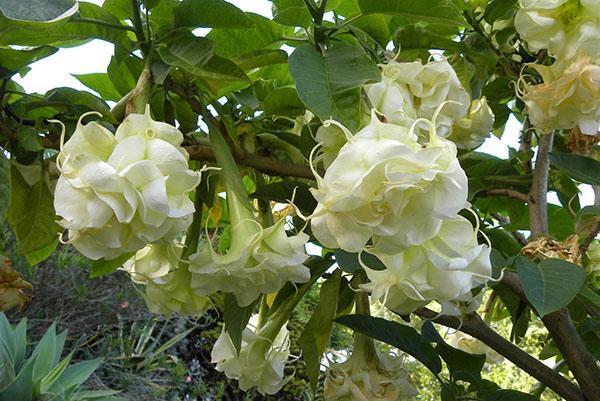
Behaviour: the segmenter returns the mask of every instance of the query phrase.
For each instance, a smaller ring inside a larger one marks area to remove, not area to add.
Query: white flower
[[[374,112],[370,124],[357,133],[341,150],[322,178],[317,179],[318,188],[310,190],[319,203],[311,219],[312,231],[322,245],[329,248],[341,248],[350,252],[360,252],[371,239],[382,250],[392,253],[411,245],[417,245],[434,236],[439,229],[442,219],[452,217],[466,205],[467,189],[467,178],[456,157],[456,146],[451,142],[440,138],[431,130],[429,143],[420,146],[413,131],[399,126],[380,122]]]
[[[288,281],[299,283],[307,282],[310,277],[309,269],[302,264],[308,259],[304,246],[310,237],[303,233],[288,237],[285,230],[285,219],[280,220],[270,227],[262,228],[252,213],[237,197],[232,190],[227,192],[231,228],[231,240],[229,250],[223,255],[216,253],[209,244],[190,257],[190,270],[192,274],[192,286],[199,295],[206,295],[219,291],[234,293],[240,306],[247,306],[261,295],[276,292]]]
[[[436,128],[439,136],[446,137],[450,134],[454,122],[467,114],[470,102],[470,97],[461,84],[452,66],[444,59],[423,64],[419,61],[401,63],[394,61],[382,66],[382,80],[378,83],[367,86],[367,94],[374,108],[384,115],[387,122],[408,127],[418,118],[433,119],[440,106],[446,102],[435,119]],[[420,129],[428,129],[427,124],[419,124]]]
[[[472,101],[468,115],[456,121],[448,138],[454,142],[458,148],[465,149],[473,149],[479,147],[489,135],[493,128],[494,118],[494,114],[489,106],[485,97]]]
[[[457,331],[453,331],[446,339],[449,345],[471,354],[486,355],[486,361],[489,363],[498,364],[502,362],[504,358],[502,356],[485,344],[477,339],[467,334]]]
[[[291,376],[285,377],[285,366],[290,356],[290,346],[289,333],[285,325],[281,328],[273,339],[263,336],[256,327],[258,315],[254,315],[251,319],[248,327],[243,331],[241,348],[238,355],[229,335],[224,329],[215,343],[211,355],[211,359],[218,371],[224,372],[227,377],[238,380],[240,389],[245,391],[255,387],[262,394],[275,394],[290,380]]]
[[[518,90],[520,96],[527,106],[532,124],[537,128],[542,130],[563,129],[579,127],[582,133],[593,135],[597,134],[600,128],[600,66],[591,63],[589,57],[581,56],[576,59],[565,68],[561,68],[563,63],[556,64],[551,67],[532,65],[542,76],[544,83],[536,85],[526,85]]]
[[[593,0],[519,0],[520,7],[515,17],[515,27],[517,31],[524,40],[531,51],[538,51],[546,48],[549,53],[558,59],[569,59],[579,54],[585,54],[595,59],[600,56],[600,2]]]
[[[170,243],[172,244],[153,244],[145,247],[123,265],[123,269],[129,273],[133,281],[146,286],[144,296],[149,309],[154,313],[161,314],[168,316],[175,312],[181,315],[199,316],[207,310],[211,304],[209,298],[196,295],[190,286],[191,276],[186,266],[180,263],[180,259],[183,248],[180,244]]]
[[[60,224],[69,231],[69,242],[90,259],[113,258],[123,253],[137,251],[149,243],[172,240],[189,226],[195,208],[187,194],[199,184],[200,174],[188,169],[188,157],[181,145],[184,136],[173,126],[151,120],[148,109],[145,115],[131,114],[122,122],[114,136],[99,124],[94,122],[84,125],[79,121],[75,132],[62,149],[58,157],[58,163],[62,173],[57,183],[54,205],[58,216],[62,217]]]
[[[362,338],[358,340],[355,339],[353,352],[344,363],[333,363],[327,368],[324,386],[324,401],[396,401],[409,399],[419,394],[410,384],[407,371],[403,366],[403,358],[399,356],[383,354],[376,349],[371,339]]]
[[[373,299],[379,299],[390,309],[400,314],[408,314],[432,301],[445,302],[460,299],[474,288],[488,281],[491,275],[490,248],[485,245],[478,245],[476,233],[467,219],[459,216],[451,219],[444,220],[438,235],[419,246],[408,247],[405,251],[392,255],[387,255],[374,248],[368,251],[378,257],[387,268],[383,270],[373,270],[365,266],[366,273],[371,282],[363,285],[364,289],[371,290]]]
[[[312,161],[317,162],[322,161],[324,167],[328,168],[337,156],[341,148],[346,144],[347,140],[344,130],[335,124],[328,120],[323,123],[323,125],[318,128],[315,137],[316,141],[320,144],[319,155]]]

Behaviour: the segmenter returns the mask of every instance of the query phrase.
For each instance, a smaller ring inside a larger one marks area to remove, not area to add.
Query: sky
[[[72,48],[63,48],[53,55],[32,64],[30,72],[23,78],[17,76],[15,80],[24,87],[27,92],[44,93],[49,90],[58,87],[70,87],[82,90],[89,90],[70,74],[84,74],[98,72],[106,72],[111,57],[113,53],[113,45],[99,40],[94,40],[86,44]],[[518,143],[520,124],[512,115],[500,140],[494,136],[488,138],[478,151],[495,155],[502,158],[508,158],[508,147],[518,148]],[[230,0],[228,1],[243,10],[271,17],[271,2],[267,0]],[[590,186],[582,185],[580,199],[582,205],[593,205],[593,193]],[[558,204],[558,199],[554,193],[549,193],[549,202]],[[100,6],[104,0],[87,0]]]

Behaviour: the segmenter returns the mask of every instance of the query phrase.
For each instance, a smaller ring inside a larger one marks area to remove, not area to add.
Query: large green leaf
[[[184,0],[175,10],[175,26],[180,27],[184,26],[195,27],[230,28],[247,28],[253,25],[252,20],[245,15],[243,11],[231,4],[223,0]]]
[[[295,89],[287,87],[277,88],[267,95],[264,101],[264,110],[267,115],[282,116],[280,115],[294,116],[302,114],[305,112],[306,108],[300,99]]]
[[[45,22],[67,18],[77,12],[78,4],[72,0],[30,0],[26,1],[6,0],[0,0],[0,12],[7,18],[14,20],[26,21]]]
[[[323,119],[332,118],[344,124],[351,130],[357,130],[362,115],[361,88],[367,82],[380,80],[380,72],[375,63],[368,59],[360,49],[342,44],[337,44],[328,49],[324,56],[309,46],[303,46],[296,49],[289,58],[289,68],[295,82],[298,93],[302,101],[319,117]]]
[[[0,48],[0,77],[7,78],[18,72],[29,64],[54,54],[59,49],[49,46],[42,46],[27,50],[20,50],[9,48]]]
[[[348,252],[342,249],[335,249],[334,254],[338,265],[340,269],[348,273],[354,273],[363,269],[363,264],[373,270],[384,270],[387,268],[380,259],[374,255],[364,251],[361,254]]]
[[[278,49],[281,41],[283,40],[284,32],[290,32],[291,28],[287,29],[265,17],[256,14],[248,13],[246,15],[252,22],[252,28],[232,29],[214,28],[206,37],[215,43],[215,51],[219,56],[233,58],[258,50],[266,48]]]
[[[104,275],[109,274],[115,271],[120,267],[128,260],[136,254],[132,252],[129,252],[109,260],[103,258],[96,260],[91,261],[90,268],[91,266],[90,278],[96,278]]]
[[[320,370],[320,364],[322,356],[329,342],[333,325],[333,320],[336,315],[341,275],[341,271],[337,270],[328,280],[323,283],[320,293],[320,300],[318,306],[306,325],[299,339],[299,343],[302,350],[302,355],[306,364],[308,376],[313,389],[317,387]]]
[[[233,344],[238,353],[241,349],[242,337],[243,332],[249,321],[259,300],[258,299],[249,305],[244,307],[238,305],[235,295],[228,293],[224,294],[224,304],[223,317],[225,325],[225,328],[230,337]]]
[[[539,401],[539,398],[535,397],[532,395],[514,390],[500,390],[491,394],[485,398],[485,401]]]
[[[55,222],[56,218],[53,205],[53,197],[44,179],[41,179],[30,188],[22,176],[16,169],[11,168],[11,192],[8,210],[8,220],[18,240],[20,252],[26,256],[33,254],[31,262],[39,262],[39,254],[35,253],[50,246],[56,246],[57,238],[60,228]],[[49,256],[47,249],[42,256]]]
[[[92,73],[88,74],[72,74],[77,79],[84,85],[98,93],[104,100],[116,101],[120,100],[122,96],[116,89],[114,85],[110,79],[107,73]]]
[[[363,14],[371,14],[378,13],[399,16],[410,21],[417,22],[427,22],[461,26],[466,24],[461,14],[459,9],[449,0],[379,0],[375,1],[369,0],[358,0],[359,6]]]
[[[436,374],[440,373],[442,368],[441,361],[431,344],[424,339],[416,330],[411,327],[381,318],[363,315],[347,315],[336,318],[335,322],[343,325],[377,340],[384,342],[397,348],[409,354],[419,361],[431,371]]]
[[[524,257],[519,257],[516,261],[517,271],[521,281],[528,300],[542,317],[552,312],[556,311],[569,304],[580,291],[585,281],[585,271],[579,266],[560,259],[546,259],[537,264]]]
[[[195,36],[190,32],[181,31],[172,37],[165,46],[159,49],[159,53],[164,62],[170,65],[184,70],[191,74],[199,76],[203,76],[204,72],[202,66],[206,64],[213,55],[213,45],[211,41],[205,38]]]
[[[272,11],[273,9],[273,20],[281,24],[285,25],[303,27],[309,27],[311,20],[311,15],[303,0],[271,0],[273,4]]]
[[[550,152],[550,160],[553,165],[563,171],[576,180],[587,184],[599,186],[600,184],[600,162],[588,157],[579,155],[559,152]]]
[[[94,4],[83,2],[79,4],[79,15],[85,19],[98,21],[101,23],[92,23],[79,19],[73,19],[50,23],[38,24],[19,22],[12,22],[5,20],[0,15],[0,45],[10,45],[39,46],[44,45],[69,46],[93,39],[101,39],[112,43],[126,50],[131,50],[132,43],[124,29],[114,28],[107,25],[122,25],[120,21],[106,10]]]

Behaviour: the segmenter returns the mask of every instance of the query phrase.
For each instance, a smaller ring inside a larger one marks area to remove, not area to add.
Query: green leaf
[[[578,211],[575,217],[575,231],[578,233],[588,233],[595,228],[596,224],[600,223],[600,206],[595,206],[587,206],[583,208]],[[0,221],[2,221],[1,216],[0,212]]]
[[[600,166],[600,162],[588,157],[579,155],[560,152],[550,152],[550,160],[553,165],[566,173],[574,179],[580,182],[596,186],[600,185]]]
[[[267,201],[275,201],[281,203],[287,203],[294,198],[294,203],[303,213],[312,214],[317,204],[316,201],[310,192],[310,186],[304,183],[288,180],[284,181],[273,183],[258,188],[255,192],[250,195],[251,198],[259,199]]]
[[[330,278],[322,284],[320,294],[320,301],[315,311],[307,323],[299,339],[299,344],[302,350],[302,355],[307,367],[307,374],[314,392],[317,386],[320,372],[320,365],[322,356],[326,348],[329,343],[333,326],[333,320],[336,315],[341,275],[341,270],[336,270]]]
[[[512,19],[518,10],[519,9],[519,5],[517,0],[491,0],[485,9],[484,16],[483,15],[484,20],[491,24],[497,21],[500,21]]]
[[[84,383],[91,375],[102,363],[102,359],[94,359],[77,363],[67,367],[56,381],[51,386],[48,391],[50,393],[61,390],[64,391],[77,387]]]
[[[533,396],[529,394],[524,393],[514,390],[500,390],[493,393],[489,396],[485,398],[485,401],[539,401],[539,398]]]
[[[411,327],[381,318],[363,315],[346,315],[335,319],[335,322],[343,325],[377,340],[384,342],[397,348],[409,354],[419,361],[432,372],[436,374],[440,373],[442,368],[441,361],[434,349],[416,330]]]
[[[3,224],[6,218],[10,197],[11,190],[10,179],[10,162],[5,156],[4,152],[0,152],[0,225]]]
[[[399,16],[413,22],[426,22],[450,25],[464,26],[466,23],[459,10],[450,0],[379,0],[375,1],[369,0],[358,0],[358,4],[363,14],[369,14],[378,13]]]
[[[21,126],[18,131],[17,137],[20,147],[24,150],[32,152],[42,151],[43,147],[40,142],[41,138],[38,134],[37,130],[32,127],[25,126]]]
[[[295,89],[287,87],[277,88],[267,95],[264,101],[264,110],[267,115],[271,115],[278,116],[282,115],[293,116],[301,115],[305,112],[306,108],[300,99]]]
[[[43,22],[48,22],[60,19],[67,18],[77,12],[78,8],[78,4],[72,0],[30,0],[26,1],[4,0],[0,0],[0,12],[6,17],[13,20]]]
[[[231,4],[223,0],[184,0],[175,10],[175,26],[180,27],[201,27],[224,28],[245,28],[252,27],[253,23],[251,19],[246,16],[243,11]]]
[[[169,39],[164,47],[159,48],[159,53],[164,62],[168,64],[182,69],[193,75],[203,75],[202,66],[207,63],[209,59],[213,56],[213,45],[211,41],[205,38],[194,36],[190,31],[180,31]]]
[[[242,340],[242,334],[247,325],[260,298],[249,305],[244,307],[238,305],[237,299],[233,294],[225,293],[224,296],[224,304],[223,317],[225,325],[225,328],[230,337],[232,342],[238,353],[240,352]]]
[[[122,96],[115,88],[107,73],[92,73],[88,74],[71,74],[84,85],[96,92],[105,100],[114,101],[119,101]]]
[[[306,106],[322,119],[332,118],[339,121],[352,131],[358,129],[362,114],[361,87],[367,82],[380,80],[380,72],[375,63],[366,57],[358,48],[341,44],[337,44],[329,48],[323,56],[311,47],[303,46],[296,49],[289,58],[289,68],[296,85],[299,96]]]
[[[302,27],[308,27],[311,22],[311,16],[303,0],[271,0],[273,4],[272,10],[273,12],[273,20],[280,24],[284,25]]]
[[[95,260],[91,261],[91,265],[90,278],[96,278],[104,275],[109,274],[115,271],[120,267],[128,260],[136,254],[133,252],[129,252],[112,259],[107,260],[102,258],[103,259]]]
[[[10,224],[18,239],[20,252],[25,255],[39,251],[56,242],[60,228],[55,222],[56,218],[53,205],[53,197],[48,188],[45,180],[41,179],[30,188],[16,168],[11,168],[10,184],[11,188],[7,217]]]
[[[235,58],[234,60],[239,67],[245,71],[273,64],[283,64],[287,62],[288,57],[285,51],[278,49],[275,50],[271,49],[260,49]]]
[[[585,272],[581,267],[560,259],[546,259],[538,264],[536,264],[524,257],[519,257],[516,261],[517,271],[523,286],[527,298],[541,317],[558,310],[568,305],[580,291],[585,281]]]
[[[27,50],[20,50],[9,48],[0,48],[0,77],[7,78],[15,74],[28,65],[56,53],[57,48],[50,46],[42,46]]]
[[[252,22],[252,28],[236,29],[230,29],[214,28],[206,37],[215,43],[215,51],[219,56],[233,58],[258,50],[266,48],[278,49],[284,35],[284,27],[262,16],[256,14],[248,13],[246,15]],[[291,28],[285,30],[286,32],[291,31]]]
[[[52,89],[46,93],[43,100],[30,103],[25,106],[29,112],[39,108],[44,108],[50,106],[60,111],[77,115],[90,111],[96,111],[100,112],[105,120],[111,123],[117,123],[112,115],[109,107],[102,99],[88,92],[76,90],[72,88],[63,87]]]
[[[384,270],[387,268],[378,257],[365,251],[364,250],[361,254],[348,252],[342,249],[335,249],[334,253],[337,263],[342,271],[349,273],[354,273],[363,269],[362,264],[363,264],[373,270]]]

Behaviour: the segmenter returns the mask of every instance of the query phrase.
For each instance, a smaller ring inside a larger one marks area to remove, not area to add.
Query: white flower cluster
[[[262,334],[258,325],[258,315],[252,315],[248,326],[243,330],[241,347],[239,355],[229,335],[224,329],[214,345],[211,355],[212,362],[216,364],[216,369],[225,373],[227,377],[238,380],[240,389],[245,391],[255,387],[261,394],[275,394],[290,380],[292,376],[285,376],[285,366],[290,357],[290,346],[289,333],[285,324],[275,332],[274,338]]]
[[[169,124],[153,121],[147,111],[145,115],[131,114],[125,119],[114,135],[96,121],[84,125],[80,120],[74,133],[62,148],[57,160],[61,173],[56,186],[54,204],[56,212],[62,219],[59,223],[69,231],[69,240],[81,253],[92,259],[112,259],[124,253],[137,251],[151,243],[172,240],[189,226],[194,207],[187,194],[199,184],[200,173],[188,169],[188,155],[182,146],[183,136],[179,130]]]
[[[547,50],[556,60],[550,67],[532,64],[542,77],[543,84],[526,84],[522,76],[517,90],[518,94],[528,107],[530,119],[534,127],[546,132],[556,129],[568,129],[577,127],[585,134],[596,135],[600,129],[600,2],[593,0],[519,0],[520,8],[515,17],[515,27],[531,51]]]
[[[478,99],[472,103],[469,95],[462,86],[452,66],[444,59],[423,64],[419,61],[409,62],[392,61],[382,66],[382,81],[366,86],[366,93],[373,107],[386,118],[386,122],[406,127],[423,118],[431,121],[437,112],[435,119],[437,134],[444,138],[450,137],[459,148],[474,148],[481,145],[492,129],[494,116],[485,98]],[[426,123],[419,123],[419,127],[423,132],[429,128]]]
[[[435,123],[423,120],[429,127],[429,141],[420,143],[415,133],[416,123],[409,127],[381,122],[373,111],[371,122],[354,135],[344,130],[348,140],[326,171],[325,176],[317,179],[318,188],[311,191],[319,203],[311,219],[312,232],[322,245],[329,248],[340,248],[350,252],[366,251],[378,257],[386,265],[386,270],[377,270],[364,266],[370,281],[364,287],[372,292],[374,298],[382,300],[388,307],[399,313],[407,313],[434,300],[441,302],[462,301],[473,288],[486,282],[491,275],[490,248],[477,243],[477,235],[469,221],[456,214],[467,205],[467,178],[458,161],[455,143],[437,136]]]

